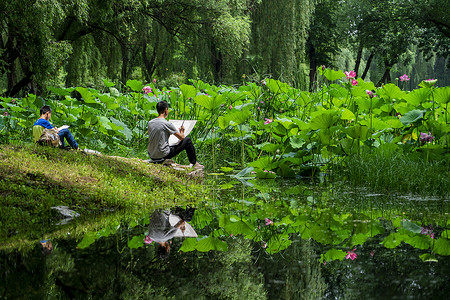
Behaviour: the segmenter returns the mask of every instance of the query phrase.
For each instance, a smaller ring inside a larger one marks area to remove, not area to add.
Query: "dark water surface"
[[[197,238],[171,238],[171,254],[164,260],[156,255],[157,243],[144,244],[144,238],[149,232],[149,218],[155,208],[140,212],[115,213],[113,218],[97,218],[95,227],[81,217],[63,225],[55,225],[57,221],[43,220],[43,236],[30,245],[3,246],[0,255],[0,295],[2,299],[448,299],[450,294],[449,199],[383,195],[343,186],[338,183],[316,184],[296,180],[288,181],[242,181],[219,177],[208,181],[211,191],[210,196],[192,205],[196,210],[189,222],[198,234]],[[43,238],[51,238],[53,249],[44,254],[38,241]],[[26,230],[18,228],[17,233],[26,236]]]

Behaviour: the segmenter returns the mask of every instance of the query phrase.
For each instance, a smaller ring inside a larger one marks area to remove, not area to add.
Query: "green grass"
[[[182,172],[160,165],[147,164],[138,159],[84,154],[84,152],[72,150],[68,151],[47,147],[32,145],[19,146],[7,145],[0,145],[0,236],[3,244],[17,236],[35,238],[41,234],[43,220],[56,219],[56,214],[50,206],[65,205],[74,209],[87,219],[91,219],[107,212],[118,211],[149,211],[157,207],[169,207],[194,202],[203,197],[205,191],[201,185]]]
[[[334,175],[347,181],[355,185],[367,187],[378,192],[399,193],[403,193],[432,196],[437,196],[447,198],[450,196],[450,158],[449,154],[439,154],[427,155],[427,153],[404,153],[398,148],[391,151],[378,150],[371,154],[366,153],[359,156],[357,155],[346,157],[343,163],[338,167]]]

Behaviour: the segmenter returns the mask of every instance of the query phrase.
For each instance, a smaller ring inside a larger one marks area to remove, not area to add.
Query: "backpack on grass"
[[[56,129],[54,128],[50,129],[44,128],[42,134],[37,142],[40,144],[47,145],[49,145],[53,147],[57,147],[62,145],[60,138]]]

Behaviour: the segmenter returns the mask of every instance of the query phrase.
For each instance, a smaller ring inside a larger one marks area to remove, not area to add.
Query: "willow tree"
[[[199,47],[192,42],[199,42],[204,45],[208,45],[209,51],[206,55],[195,57],[200,61],[207,61],[206,66],[210,66],[217,80],[221,79],[224,60],[227,56],[239,56],[249,43],[250,29],[249,8],[257,4],[261,0],[138,0],[85,0],[72,2],[63,0],[41,1],[35,0],[28,1],[20,0],[11,2],[1,1],[0,6],[0,13],[5,16],[2,20],[0,47],[0,75],[8,76],[6,94],[14,95],[29,84],[40,86],[42,90],[66,63],[67,85],[79,84],[91,81],[95,82],[99,77],[107,75],[114,80],[126,81],[136,67],[142,68],[146,80],[156,73],[172,72],[185,62],[184,58],[194,54],[188,51]],[[201,75],[208,70],[201,68]]]
[[[308,36],[310,24],[310,20],[315,6],[316,0],[263,0],[262,2],[254,12],[252,16],[252,43],[248,58],[249,69],[254,69],[261,77],[269,73],[274,77],[294,85],[305,87],[307,74],[309,73],[306,64],[306,43]]]

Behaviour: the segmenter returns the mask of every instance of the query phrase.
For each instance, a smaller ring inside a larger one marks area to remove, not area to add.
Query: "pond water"
[[[37,237],[32,246],[2,247],[0,254],[0,295],[2,299],[278,299],[448,299],[450,288],[449,199],[375,194],[360,188],[347,187],[339,183],[317,183],[294,180],[262,180],[256,181],[218,176],[213,176],[205,181],[212,191],[206,199],[200,199],[188,212],[169,206],[164,208],[185,219],[199,237],[170,237],[170,255],[162,260],[157,254],[158,242],[148,240],[153,233],[154,207],[148,211],[110,213],[109,217],[97,216],[95,227],[81,217],[63,224],[54,219],[44,219],[39,228],[28,230],[34,232],[44,231],[43,238],[53,237],[44,252]],[[18,228],[18,233],[27,236],[26,230]],[[80,235],[79,230],[88,232]]]

